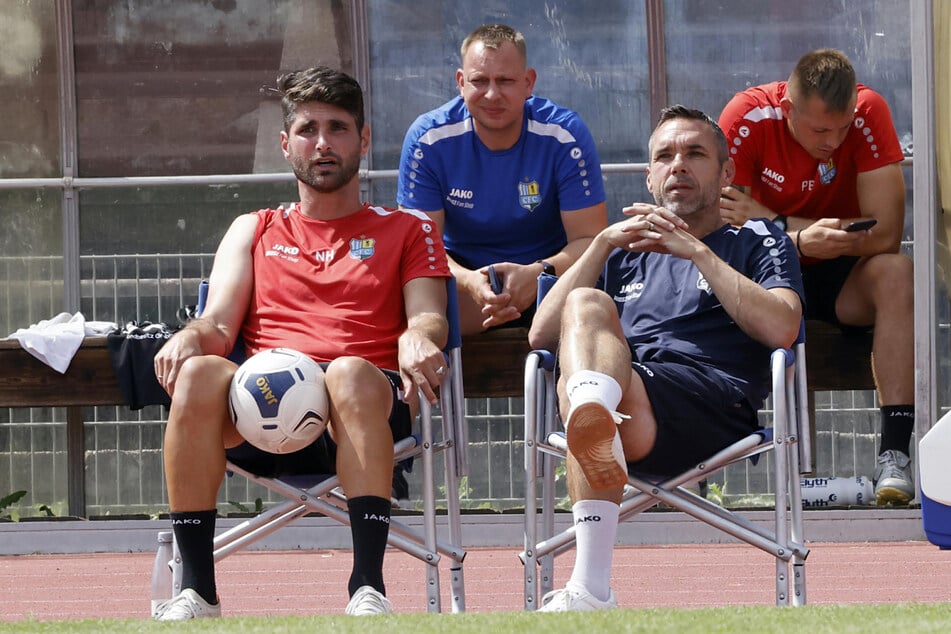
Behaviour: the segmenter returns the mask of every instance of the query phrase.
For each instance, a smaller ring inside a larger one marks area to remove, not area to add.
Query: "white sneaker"
[[[609,590],[608,600],[601,601],[584,589],[576,590],[565,588],[547,593],[542,600],[542,606],[537,611],[542,612],[559,612],[604,610],[617,608],[618,604],[613,590]]]
[[[623,487],[627,482],[627,466],[615,416],[600,400],[592,399],[572,405],[565,423],[568,448],[575,457],[592,489],[606,489]]]
[[[366,585],[359,588],[351,598],[345,610],[345,615],[362,616],[384,614],[390,614],[394,612],[390,602],[386,597],[371,586]]]
[[[178,595],[159,604],[155,611],[155,620],[162,621],[180,621],[198,618],[221,617],[220,603],[212,605],[207,603],[196,591],[190,588],[186,588]]]

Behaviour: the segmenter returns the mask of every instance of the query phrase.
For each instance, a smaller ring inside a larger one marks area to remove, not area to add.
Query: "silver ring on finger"
[[[653,232],[654,228],[654,227],[653,223],[649,221],[648,224],[648,231]]]
[[[445,366],[440,366],[435,371],[437,375],[441,376],[445,374],[446,370]]]

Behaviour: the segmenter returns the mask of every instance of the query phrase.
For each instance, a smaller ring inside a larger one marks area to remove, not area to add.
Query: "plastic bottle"
[[[836,507],[855,505],[866,505],[874,503],[873,487],[871,481],[863,476],[855,477],[827,477],[801,478],[802,503],[804,508],[813,508]]]
[[[153,566],[151,592],[151,613],[154,617],[159,604],[171,598],[172,590],[172,573],[170,564],[173,554],[172,531],[159,531],[158,536],[158,547]]]

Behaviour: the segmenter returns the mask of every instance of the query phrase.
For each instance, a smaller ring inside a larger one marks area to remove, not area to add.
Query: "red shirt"
[[[887,103],[878,93],[862,85],[857,86],[857,101],[854,121],[844,141],[827,162],[812,157],[792,136],[780,108],[780,102],[786,92],[786,82],[775,82],[747,89],[735,95],[720,114],[719,124],[725,134],[737,168],[734,184],[747,187],[752,197],[776,213],[816,219],[824,217],[846,218],[860,216],[856,185],[857,174],[902,161],[903,156]]]
[[[285,347],[296,349],[323,363],[341,356],[359,356],[383,368],[398,370],[397,340],[407,326],[402,286],[418,277],[448,277],[450,273],[438,229],[426,214],[365,205],[357,214],[326,221],[304,217],[295,203],[290,209],[258,210],[258,230],[252,247],[254,286],[242,333],[249,355],[268,348]]]

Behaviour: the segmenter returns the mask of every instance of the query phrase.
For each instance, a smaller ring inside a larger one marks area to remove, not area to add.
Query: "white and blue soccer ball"
[[[239,367],[232,380],[229,397],[230,410],[238,432],[255,447],[271,453],[284,454],[300,450],[313,442],[325,431],[329,416],[329,399],[324,382],[324,374],[320,366],[308,356],[292,349],[278,348],[259,352],[248,359]]]

